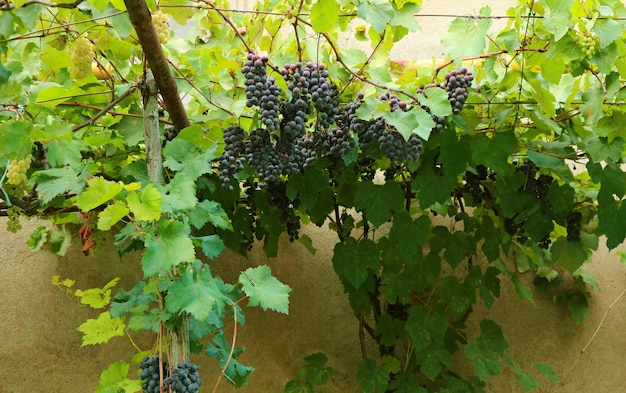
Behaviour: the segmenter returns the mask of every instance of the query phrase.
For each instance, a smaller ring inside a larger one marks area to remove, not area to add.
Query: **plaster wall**
[[[40,224],[34,220],[25,223],[23,231],[15,235],[5,231],[5,219],[0,219],[0,382],[0,393],[90,393],[96,389],[101,371],[116,360],[129,360],[135,350],[126,338],[115,338],[105,345],[80,348],[81,334],[75,330],[85,319],[97,317],[98,313],[52,285],[49,280],[54,274],[75,279],[77,288],[100,287],[115,277],[122,277],[119,286],[129,289],[140,274],[136,255],[120,259],[110,244],[96,257],[84,257],[76,247],[65,256],[59,257],[48,252],[31,253],[25,244],[31,230]],[[239,360],[256,368],[248,386],[238,391],[245,393],[282,392],[286,382],[293,378],[304,356],[320,351],[325,353],[334,372],[333,380],[321,392],[358,392],[353,375],[355,365],[361,358],[357,322],[351,312],[341,286],[332,269],[331,254],[335,240],[331,232],[315,227],[306,227],[318,251],[313,257],[300,245],[283,241],[278,259],[267,261],[261,250],[254,251],[248,259],[226,252],[214,262],[212,269],[227,281],[235,281],[239,271],[251,266],[269,263],[276,277],[293,287],[289,316],[253,309],[247,310],[247,323],[238,333],[238,343],[247,349]],[[574,323],[565,308],[552,302],[553,293],[535,294],[535,304],[519,300],[511,284],[504,282],[502,296],[490,310],[476,309],[468,323],[474,327],[485,315],[500,324],[510,345],[508,354],[529,372],[534,361],[546,362],[554,367],[563,382],[555,385],[541,379],[542,392],[566,393],[593,392],[626,392],[626,335],[622,328],[626,323],[626,300],[621,297],[626,287],[626,267],[620,264],[616,252],[600,249],[589,266],[602,288],[591,299],[591,316],[579,325]],[[451,19],[436,17],[419,17],[422,30],[406,38],[391,54],[394,59],[441,57],[441,40]],[[464,14],[477,12],[486,1],[425,0],[422,14]],[[489,380],[488,392],[523,392],[512,373],[505,371],[504,375]],[[203,392],[210,392],[217,377],[218,365],[202,355],[193,359],[202,366]],[[491,0],[493,15],[503,15],[507,7],[515,3],[511,0]],[[151,336],[141,336],[135,343],[144,350],[153,344]],[[223,380],[218,392],[235,392]],[[368,347],[372,355],[376,348]]]

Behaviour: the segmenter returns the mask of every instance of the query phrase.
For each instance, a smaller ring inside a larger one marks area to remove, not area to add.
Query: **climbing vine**
[[[418,36],[420,1],[269,0],[235,12],[226,1],[80,1],[72,2],[17,1],[0,3],[0,170],[0,214],[9,216],[8,229],[18,232],[20,216],[40,216],[53,224],[35,229],[28,243],[34,251],[46,246],[62,256],[76,240],[86,255],[97,252],[105,232],[112,232],[119,255],[139,250],[143,278],[132,288],[116,288],[117,280],[90,290],[72,290],[73,281],[55,277],[52,282],[103,313],[80,326],[84,345],[99,344],[127,330],[154,332],[158,344],[134,358],[141,382],[131,374],[129,362],[119,361],[104,371],[99,390],[196,392],[202,384],[198,368],[189,362],[189,352],[203,352],[216,359],[227,382],[242,386],[254,368],[237,362],[241,349],[223,333],[223,319],[230,318],[236,327],[243,322],[242,303],[287,314],[290,288],[273,277],[269,265],[242,270],[236,283],[227,283],[211,273],[211,260],[227,248],[245,255],[254,246],[262,247],[269,258],[276,256],[281,235],[314,251],[302,225],[323,226],[337,234],[331,261],[359,323],[363,361],[354,368],[362,392],[482,391],[488,378],[510,368],[526,392],[559,379],[539,358],[534,370],[525,370],[507,354],[506,334],[492,319],[481,320],[477,337],[468,338],[465,321],[479,302],[489,309],[499,297],[502,280],[511,280],[521,299],[532,301],[532,292],[519,277],[529,271],[538,289],[557,287],[564,276],[573,277],[576,287],[557,296],[577,322],[583,320],[595,281],[585,268],[602,239],[611,250],[625,241],[626,180],[622,171],[624,144],[624,5],[616,0],[578,1],[524,0],[507,12],[505,28],[494,32],[489,6],[474,15],[455,17],[442,40],[446,57],[435,62],[390,60],[389,51],[410,33]],[[289,382],[286,392],[310,391],[327,380],[331,372],[322,353],[306,357],[301,379]],[[458,353],[473,364],[473,375],[457,375],[453,358]],[[367,49],[340,46],[345,35],[370,43]],[[192,26],[184,39],[167,30],[171,22]],[[378,353],[367,353],[366,336],[377,343]]]

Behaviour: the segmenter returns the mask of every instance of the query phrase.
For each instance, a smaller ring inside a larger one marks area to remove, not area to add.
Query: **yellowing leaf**
[[[123,188],[118,183],[106,180],[100,177],[96,177],[87,182],[88,186],[76,201],[76,206],[83,211],[87,212],[107,202],[116,196]]]
[[[81,346],[92,345],[108,342],[111,338],[118,336],[124,336],[125,324],[121,318],[111,318],[109,312],[107,311],[101,313],[97,319],[89,319],[79,326],[77,330],[84,334]]]
[[[134,182],[127,184],[120,182],[121,187],[127,191],[135,191],[141,189],[141,183],[139,182]]]
[[[320,33],[327,32],[336,26],[338,20],[339,6],[335,0],[318,0],[311,8],[311,23],[315,32]]]
[[[129,213],[129,209],[125,206],[118,204],[113,204],[106,207],[103,211],[99,213],[98,217],[97,228],[102,231],[107,231]]]

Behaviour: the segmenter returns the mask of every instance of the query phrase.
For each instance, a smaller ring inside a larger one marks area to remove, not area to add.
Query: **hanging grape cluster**
[[[172,371],[172,375],[164,380],[165,384],[171,387],[173,393],[197,393],[202,383],[202,381],[199,375],[199,366],[196,365],[190,362],[182,362]]]
[[[573,211],[568,215],[566,219],[567,227],[566,226],[567,232],[567,240],[570,242],[580,242],[581,238],[580,238],[582,214],[577,211]]]
[[[244,130],[238,126],[229,126],[223,130],[225,146],[222,155],[218,157],[219,167],[218,165],[219,176],[223,187],[228,190],[232,190],[233,187],[230,183],[230,177],[238,171],[244,169],[243,163],[245,162],[245,157],[241,154],[245,151],[244,134]]]
[[[21,210],[18,206],[11,206],[6,209],[8,219],[6,228],[8,232],[17,233],[22,227],[19,218]]]
[[[577,40],[578,44],[582,49],[588,59],[592,58],[595,54],[597,50],[597,46],[598,42],[597,37],[592,32],[586,31],[578,32],[577,36]]]
[[[259,114],[259,125],[250,131],[246,140],[244,130],[238,127],[224,128],[224,152],[218,159],[218,170],[223,189],[232,190],[231,177],[247,165],[257,172],[258,180],[257,186],[264,188],[283,177],[297,173],[317,158],[328,155],[339,159],[355,149],[358,136],[361,151],[366,155],[381,152],[393,161],[404,162],[418,162],[424,142],[417,135],[413,135],[407,140],[382,118],[363,120],[356,117],[356,112],[362,104],[364,97],[360,92],[355,101],[340,106],[338,87],[330,80],[330,73],[325,65],[311,62],[286,64],[278,71],[286,83],[287,93],[283,95],[274,78],[268,75],[268,57],[249,53],[241,70],[245,80],[246,106],[257,109]],[[380,96],[381,101],[389,103],[390,111],[409,111],[409,105],[393,93],[388,92]]]
[[[161,44],[167,44],[170,34],[170,29],[169,25],[170,21],[168,16],[164,12],[159,9],[153,13],[151,17],[158,37]]]
[[[86,35],[80,35],[74,42],[71,49],[71,59],[72,65],[69,70],[70,75],[72,79],[82,79],[87,77],[91,73],[93,60],[95,56],[94,45]]]
[[[417,93],[427,95],[427,89],[437,87],[444,89],[448,95],[448,99],[452,108],[452,112],[457,115],[460,114],[469,95],[469,88],[474,78],[472,73],[464,67],[458,70],[453,70],[445,75],[445,81],[441,83],[434,83],[427,85],[423,85],[418,88]],[[433,114],[432,118],[436,126],[432,129],[431,133],[435,135],[441,133],[446,126],[446,118],[442,116],[437,116]],[[429,107],[422,108],[430,113]]]
[[[142,388],[144,393],[161,393],[160,381],[160,377],[159,356],[148,356],[144,357],[140,364],[140,379],[143,383],[142,384]],[[163,370],[167,369],[165,363],[163,365]]]
[[[25,185],[28,179],[26,173],[30,167],[32,158],[30,156],[19,160],[15,159],[10,162],[7,169],[7,183],[11,185],[18,186]]]

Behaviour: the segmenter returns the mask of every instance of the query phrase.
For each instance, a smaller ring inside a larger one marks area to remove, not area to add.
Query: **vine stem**
[[[4,195],[5,201],[8,207],[11,207],[12,205],[11,201],[8,195],[2,186],[7,175],[9,166],[11,161],[7,159],[7,165],[3,174],[2,175],[0,179],[0,189]]]
[[[571,373],[583,355],[597,336],[606,319],[609,312],[626,293],[626,287],[608,307],[604,313],[599,323],[591,337],[588,341],[586,345],[582,349],[576,359],[570,368],[569,373]]]
[[[233,357],[236,345],[237,335],[237,313],[235,308],[240,301],[247,297],[243,297],[235,302],[229,299],[232,303],[231,306],[233,309],[233,324],[234,322],[233,330],[232,343],[228,358],[227,359],[216,382],[212,393],[217,393],[218,388],[222,378],[225,374],[225,372]]]
[[[100,117],[109,112],[110,108],[111,109],[120,102],[127,97],[137,89],[138,84],[133,84],[130,88],[123,93],[108,104],[97,113],[89,119],[81,124],[77,125],[72,128],[73,131],[76,131],[87,126],[91,125]]]

